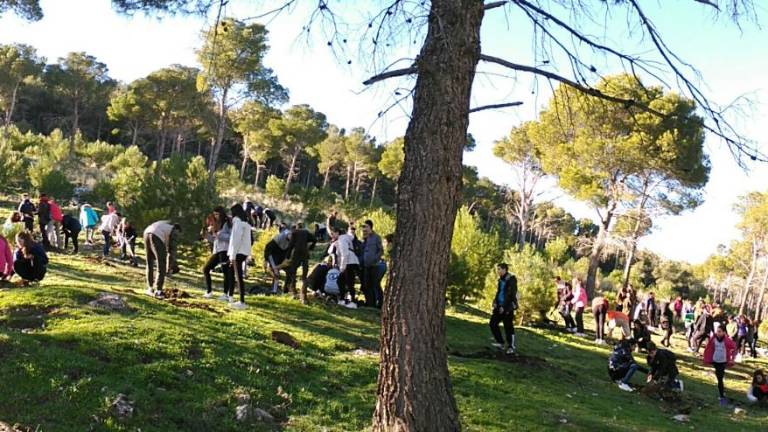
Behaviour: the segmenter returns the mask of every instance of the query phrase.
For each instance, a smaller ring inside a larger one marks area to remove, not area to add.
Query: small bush
[[[451,259],[449,263],[447,295],[451,304],[457,304],[472,299],[478,299],[482,297],[487,273],[498,262],[500,255],[498,236],[494,234],[482,231],[478,219],[470,214],[467,207],[462,207],[457,214],[451,246]]]
[[[265,188],[267,196],[275,199],[279,199],[283,196],[285,189],[285,181],[271,174],[267,179]]]
[[[524,320],[544,320],[549,310],[556,304],[556,294],[552,285],[553,275],[551,268],[545,257],[528,244],[519,252],[514,247],[505,251],[503,260],[509,265],[509,271],[516,276],[518,285],[518,294],[519,304],[518,317]],[[496,292],[498,276],[493,272],[486,277],[486,286],[487,298],[491,300]]]
[[[366,220],[370,219],[374,225],[374,231],[378,233],[382,238],[387,235],[395,232],[396,224],[394,216],[382,209],[376,209],[376,210],[367,214],[360,218],[358,225],[359,227]]]

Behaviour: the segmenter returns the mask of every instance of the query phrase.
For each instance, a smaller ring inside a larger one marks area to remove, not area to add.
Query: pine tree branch
[[[523,104],[524,103],[520,101],[505,103],[485,105],[469,109],[469,113],[473,113],[485,110],[493,109],[497,109],[509,107],[519,106]]]
[[[418,71],[416,65],[410,67],[384,72],[370,78],[362,83],[367,86],[371,85],[377,82],[392,78],[397,77],[416,74]]]

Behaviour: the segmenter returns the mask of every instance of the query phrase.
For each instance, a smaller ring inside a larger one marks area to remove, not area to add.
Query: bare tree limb
[[[485,110],[519,106],[524,103],[520,101],[515,101],[517,102],[504,103],[485,105],[469,109],[469,113],[473,113]]]
[[[500,7],[505,6],[511,0],[502,0],[500,1],[496,1],[485,4],[484,9],[485,11]]]
[[[715,3],[712,2],[708,0],[693,0],[699,3],[704,4],[710,6],[714,8],[718,11],[720,11],[720,7]]]
[[[381,81],[391,78],[408,75],[412,75],[417,73],[418,71],[416,66],[411,66],[411,67],[384,72],[370,78],[363,82],[364,85],[370,85],[375,83]]]

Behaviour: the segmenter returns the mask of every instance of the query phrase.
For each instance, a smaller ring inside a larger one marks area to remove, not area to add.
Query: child
[[[121,222],[118,228],[121,250],[121,260],[130,259],[131,265],[136,268],[138,265],[137,259],[135,251],[137,234],[135,228],[127,218],[122,218]]]
[[[684,321],[684,325],[686,330],[685,334],[686,340],[690,340],[693,333],[693,326],[695,319],[695,310],[690,300],[686,300],[683,307]]]
[[[704,364],[713,366],[714,368],[718,383],[719,399],[721,406],[727,406],[727,401],[724,394],[724,382],[725,368],[733,366],[736,352],[736,345],[727,334],[723,326],[718,326],[715,331],[715,335],[710,338],[704,351]]]
[[[642,349],[647,351],[648,345],[651,340],[651,336],[649,331],[645,324],[639,319],[636,319],[633,323],[633,337],[636,341],[638,352]]]
[[[753,374],[753,379],[752,384],[748,390],[747,395],[748,401],[752,403],[761,402],[768,400],[768,384],[764,371],[757,369]]]
[[[79,250],[78,236],[81,230],[81,225],[79,221],[72,216],[67,214],[68,215],[63,215],[62,222],[62,229],[64,236],[64,249],[66,250],[71,239],[74,249],[74,253],[77,254]]]
[[[631,392],[634,390],[629,385],[629,381],[636,371],[640,371],[647,374],[648,370],[638,365],[632,356],[632,352],[636,344],[634,339],[630,338],[622,341],[615,345],[609,359],[608,368],[608,372],[611,379],[616,382],[621,390]]]
[[[608,336],[612,339],[613,330],[618,327],[620,327],[622,332],[621,339],[623,340],[628,338],[631,336],[631,332],[629,322],[629,318],[625,313],[618,311],[607,311],[608,327]]]
[[[90,204],[85,203],[81,208],[80,215],[79,217],[81,226],[86,232],[86,241],[89,245],[93,245],[94,241],[94,235],[95,229],[99,222],[99,218],[97,214]]]
[[[44,277],[47,270],[48,258],[43,247],[39,244],[33,241],[32,235],[29,232],[25,231],[17,234],[16,239],[17,248],[14,261],[14,271],[22,280],[24,284],[41,281]]]
[[[682,381],[677,379],[679,372],[676,363],[676,358],[674,353],[665,349],[658,349],[653,342],[649,342],[648,347],[648,352],[647,361],[650,367],[650,372],[647,377],[647,382],[655,381],[662,383],[669,388],[683,390],[683,385]]]

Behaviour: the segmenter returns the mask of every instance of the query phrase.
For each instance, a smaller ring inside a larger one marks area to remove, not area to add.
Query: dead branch
[[[493,109],[497,109],[510,107],[519,106],[524,103],[520,101],[515,101],[517,102],[504,103],[485,105],[469,109],[469,113],[473,113],[485,110]]]

